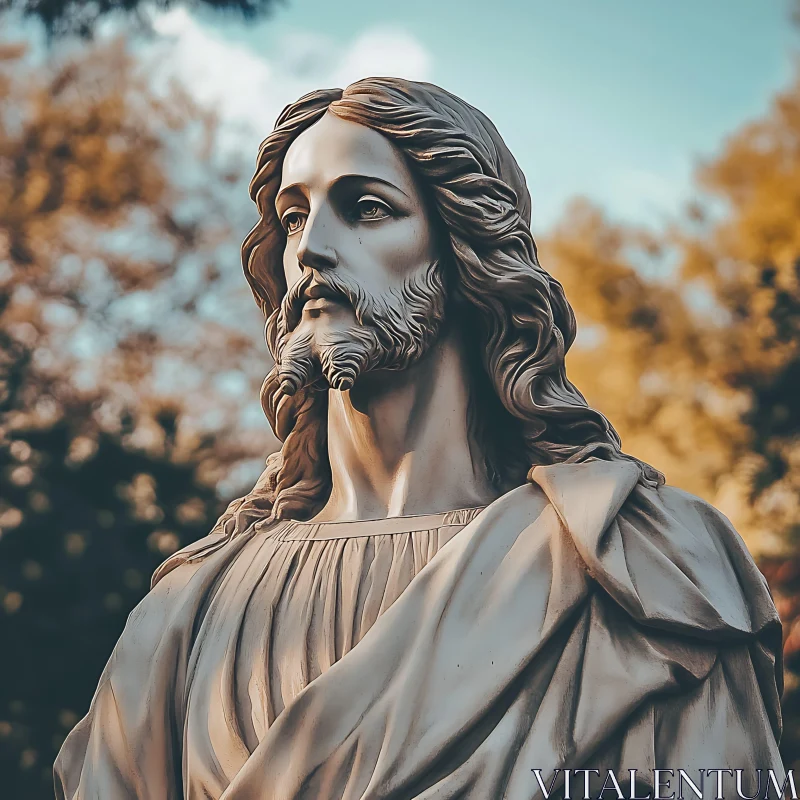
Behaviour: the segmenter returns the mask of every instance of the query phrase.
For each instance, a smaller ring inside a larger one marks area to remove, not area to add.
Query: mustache
[[[372,315],[368,298],[361,287],[341,277],[338,273],[331,271],[320,272],[310,267],[303,267],[301,278],[290,288],[281,303],[281,311],[287,332],[292,332],[300,322],[304,305],[309,298],[307,292],[312,285],[321,287],[325,296],[333,299],[353,309],[357,322],[361,325],[372,321]]]
[[[275,361],[271,386],[290,398],[305,387],[313,391],[329,388],[344,390],[351,388],[363,372],[382,367],[400,369],[423,354],[442,324],[447,293],[439,261],[432,261],[422,272],[408,278],[400,288],[387,288],[383,294],[371,295],[345,273],[328,270],[321,272],[307,266],[266,323],[267,343]],[[357,325],[348,326],[347,331],[315,331],[301,324],[304,305],[310,298],[328,297],[353,309]]]

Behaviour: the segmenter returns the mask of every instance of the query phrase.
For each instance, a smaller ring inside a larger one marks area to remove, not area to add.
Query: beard
[[[300,279],[290,290],[267,324],[267,340],[276,364],[269,383],[284,396],[292,396],[306,388],[348,390],[364,373],[380,369],[403,370],[421,358],[438,337],[444,321],[446,293],[439,261],[434,263],[405,281],[401,288],[376,295],[369,294],[354,281],[333,270],[318,272],[306,267]],[[306,291],[313,282],[325,288],[329,295],[352,310],[356,323],[337,328],[316,325],[302,316]]]

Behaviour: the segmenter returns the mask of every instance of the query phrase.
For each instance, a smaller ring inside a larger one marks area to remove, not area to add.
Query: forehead
[[[388,181],[407,191],[414,190],[414,178],[400,150],[383,135],[361,124],[339,118],[328,111],[322,118],[298,136],[288,149],[283,162],[281,188],[295,184],[311,188],[329,186],[341,175],[363,175]]]

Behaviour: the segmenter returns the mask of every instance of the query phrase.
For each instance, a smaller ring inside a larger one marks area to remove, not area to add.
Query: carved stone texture
[[[134,611],[104,673],[89,712],[66,740],[54,770],[59,798],[212,798],[223,800],[529,799],[568,794],[565,774],[585,769],[593,793],[609,769],[624,782],[633,768],[637,792],[661,782],[654,769],[683,769],[695,781],[709,768],[743,769],[745,792],[760,768],[784,780],[780,755],[780,623],[765,582],[730,522],[705,502],[666,485],[657,470],[624,453],[613,427],[568,380],[563,361],[576,333],[576,321],[560,284],[540,266],[530,228],[530,200],[523,174],[490,120],[475,108],[434,85],[374,77],[342,89],[312,92],[286,108],[260,150],[251,190],[261,218],[243,244],[244,272],[266,317],[267,342],[275,363],[262,388],[263,407],[282,444],[251,493],[232,503],[210,535],[170,557],[155,573],[152,590]],[[572,776],[572,796],[582,796],[582,778]]]

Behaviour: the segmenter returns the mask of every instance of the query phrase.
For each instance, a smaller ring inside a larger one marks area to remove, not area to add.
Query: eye
[[[300,231],[304,225],[305,221],[307,215],[303,212],[295,210],[290,210],[281,217],[281,223],[288,236],[296,232]]]
[[[393,215],[393,212],[389,205],[381,199],[371,195],[368,195],[361,198],[356,204],[356,211],[355,216],[356,220],[365,221],[373,221],[385,219]]]

